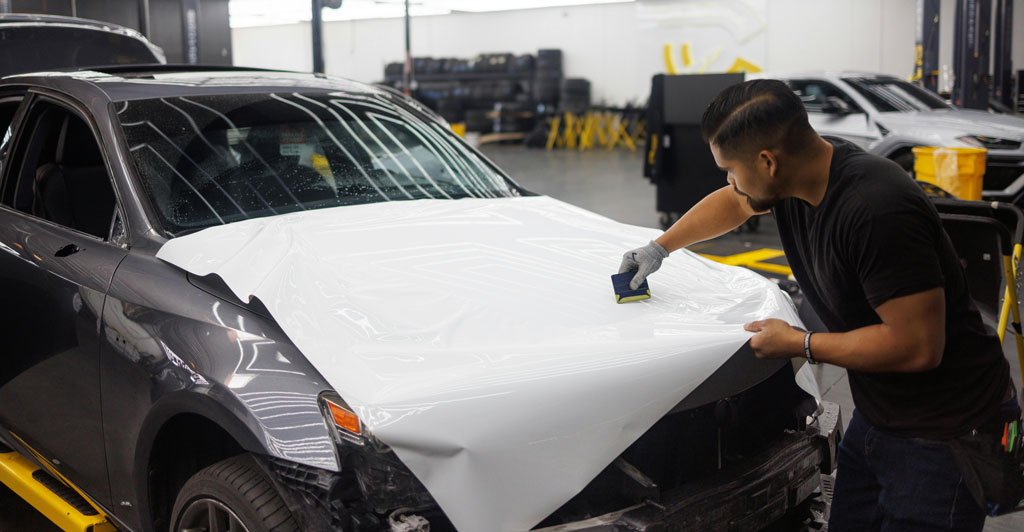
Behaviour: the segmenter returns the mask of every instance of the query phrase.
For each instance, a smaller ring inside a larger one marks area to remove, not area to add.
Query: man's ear
[[[768,150],[763,150],[759,152],[758,157],[757,164],[772,178],[776,177],[778,169],[778,161],[775,154]]]

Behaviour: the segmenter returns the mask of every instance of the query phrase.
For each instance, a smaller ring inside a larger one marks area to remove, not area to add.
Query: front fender
[[[177,416],[188,413],[216,423],[247,451],[326,470],[337,471],[336,447],[317,401],[320,393],[331,388],[274,322],[239,303],[225,300],[192,285],[184,272],[146,254],[133,252],[122,262],[111,285],[103,309],[101,357],[105,432],[116,513],[132,526],[141,526],[147,514],[147,469],[160,429]]]

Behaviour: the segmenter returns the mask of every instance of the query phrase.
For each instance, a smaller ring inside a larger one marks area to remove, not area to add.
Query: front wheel
[[[171,532],[298,532],[299,528],[290,511],[274,487],[251,455],[244,454],[221,461],[198,472],[187,481],[178,494],[173,510]]]

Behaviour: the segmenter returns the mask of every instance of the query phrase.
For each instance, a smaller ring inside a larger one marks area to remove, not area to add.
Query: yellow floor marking
[[[750,263],[773,259],[784,255],[784,251],[767,248],[727,256],[716,256],[706,255],[706,257],[721,263],[731,265],[745,265]]]
[[[729,265],[742,266],[750,268],[788,276],[792,274],[792,270],[788,266],[761,262],[785,255],[782,250],[765,248],[757,250],[751,251],[728,256],[721,256],[706,254],[701,254],[701,256],[720,263]]]

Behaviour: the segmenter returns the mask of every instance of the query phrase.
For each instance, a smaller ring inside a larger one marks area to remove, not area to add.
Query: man
[[[805,357],[813,363],[828,363],[847,368],[856,409],[840,448],[830,531],[982,530],[985,512],[969,493],[948,442],[976,430],[994,432],[1001,404],[1016,404],[1007,364],[996,336],[986,329],[968,293],[965,275],[933,205],[897,164],[869,154],[842,139],[819,137],[811,127],[800,99],[784,83],[774,80],[753,80],[727,88],[710,105],[702,118],[702,130],[718,166],[728,174],[728,185],[705,197],[657,240],[625,254],[620,272],[638,269],[633,286],[655,271],[670,252],[727,233],[755,214],[774,212],[784,251],[807,300],[831,332],[803,332],[775,318],[746,324],[752,348],[760,358]]]

